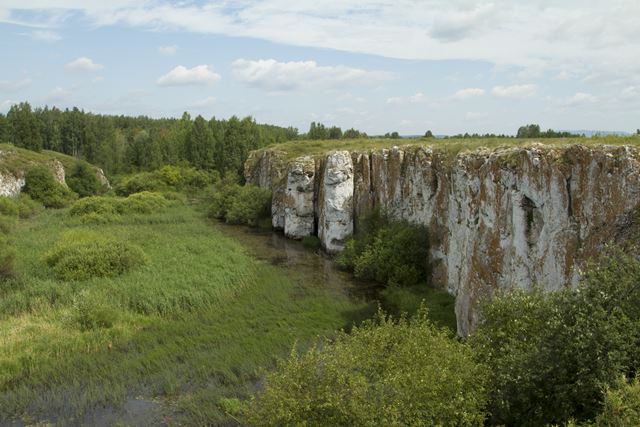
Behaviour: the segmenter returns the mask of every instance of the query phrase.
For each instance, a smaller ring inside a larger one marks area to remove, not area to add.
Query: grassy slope
[[[260,377],[259,367],[269,367],[277,356],[284,355],[295,341],[306,343],[319,334],[328,334],[369,312],[369,308],[309,284],[303,296],[280,270],[247,257],[240,246],[212,229],[192,207],[182,206],[150,217],[132,218],[126,223],[98,226],[102,232],[126,238],[142,247],[150,259],[149,265],[120,278],[68,283],[55,281],[41,260],[42,255],[64,231],[85,226],[69,218],[67,210],[49,211],[32,220],[21,223],[15,234],[21,283],[0,285],[0,420],[7,417],[83,419],[98,405],[120,404],[130,396],[161,397],[164,412],[188,425],[200,425],[219,422],[226,417],[218,404],[221,397],[248,397]],[[82,331],[76,321],[76,304],[86,297],[114,310],[116,320],[112,328]]]
[[[16,147],[14,145],[6,143],[0,143],[0,152],[3,152],[0,156],[0,170],[8,171],[15,175],[26,170],[31,166],[35,164],[45,164],[54,159],[59,160],[68,172],[75,164],[77,160],[73,157],[63,154],[51,151],[44,150],[40,152],[37,152]]]
[[[318,155],[337,149],[353,151],[382,149],[396,146],[407,147],[428,146],[452,154],[456,154],[463,151],[470,151],[481,148],[495,149],[504,147],[525,146],[534,143],[555,146],[563,146],[575,144],[580,144],[589,146],[606,145],[629,145],[640,146],[640,138],[636,136],[624,137],[611,136],[607,137],[579,138],[527,139],[484,138],[480,139],[370,139],[292,141],[267,147],[263,150],[275,150],[285,152],[289,158],[305,155]]]

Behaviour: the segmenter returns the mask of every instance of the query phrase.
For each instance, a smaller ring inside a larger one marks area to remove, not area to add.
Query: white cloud
[[[474,112],[467,112],[465,115],[465,120],[470,121],[476,121],[484,118],[488,115],[486,113]]]
[[[14,81],[0,80],[0,92],[6,92],[6,93],[19,91],[30,86],[32,82],[32,80],[28,78],[23,79]]]
[[[55,103],[61,102],[65,102],[69,100],[71,96],[71,92],[61,87],[56,87],[45,97],[45,101]]]
[[[216,98],[211,96],[200,100],[196,101],[188,106],[189,109],[198,110],[199,110],[214,106],[216,102]]]
[[[624,99],[631,99],[640,100],[640,86],[629,86],[627,87],[621,91],[621,97]]]
[[[199,65],[189,69],[181,65],[179,65],[164,75],[157,79],[157,84],[160,86],[186,86],[190,85],[201,86],[212,85],[221,79],[220,75],[212,71],[208,65]]]
[[[234,77],[240,81],[248,85],[272,91],[286,91],[315,86],[327,88],[342,87],[352,85],[362,85],[375,84],[393,78],[390,73],[375,71],[369,71],[357,68],[353,68],[340,65],[336,66],[320,66],[314,61],[300,61],[280,62],[273,59],[263,59],[257,60],[237,59],[232,64]]]
[[[529,98],[533,96],[537,93],[537,86],[533,84],[522,84],[524,85],[501,86],[495,86],[492,90],[492,94],[496,97],[500,98],[515,99],[522,99]]]
[[[570,97],[561,101],[561,104],[568,107],[574,107],[582,105],[595,103],[598,99],[594,95],[587,93],[582,92],[578,92]]]
[[[425,94],[421,92],[417,92],[416,94],[406,97],[393,97],[387,98],[386,102],[389,104],[393,104],[397,105],[404,104],[417,104],[425,102],[427,98]]]
[[[10,108],[10,107],[16,103],[17,102],[15,102],[11,100],[6,100],[0,103],[0,112],[7,112]]]
[[[33,39],[46,42],[53,42],[61,40],[62,36],[58,33],[54,31],[49,30],[45,30],[39,29],[41,30],[35,30],[30,33],[30,35]]]
[[[484,89],[476,88],[465,88],[467,89],[462,89],[457,91],[453,96],[454,99],[465,99],[473,97],[481,96],[485,94],[485,90]]]
[[[65,69],[72,71],[97,71],[103,69],[103,65],[96,63],[91,59],[86,57],[80,57],[66,64]]]
[[[159,46],[157,49],[160,54],[167,56],[172,56],[176,54],[178,49],[178,45],[169,45],[167,46]]]

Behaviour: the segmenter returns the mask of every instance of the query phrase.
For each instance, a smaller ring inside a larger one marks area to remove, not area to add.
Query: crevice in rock
[[[567,203],[568,207],[567,208],[567,213],[569,218],[573,218],[572,194],[572,182],[571,176],[570,176],[566,178]]]
[[[523,195],[521,203],[521,208],[523,209],[525,222],[525,233],[528,245],[531,247],[537,244],[540,233],[544,224],[542,215],[533,200],[528,197]]]

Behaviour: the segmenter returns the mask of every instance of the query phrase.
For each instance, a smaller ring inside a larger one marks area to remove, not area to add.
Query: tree
[[[491,366],[489,410],[492,424],[521,425],[565,424],[571,418],[581,421],[593,419],[601,409],[603,387],[615,385],[621,375],[631,375],[640,361],[640,263],[618,250],[609,249],[596,264],[589,265],[578,289],[567,289],[553,293],[546,293],[539,289],[533,292],[516,291],[495,297],[492,301],[483,305],[481,315],[483,320],[471,341],[480,363]]]
[[[517,138],[539,138],[541,135],[540,126],[537,124],[530,124],[528,125],[522,126],[518,129],[517,134]]]
[[[43,147],[42,140],[40,133],[40,128],[37,117],[32,112],[30,104],[25,102],[16,105],[12,105],[7,115],[7,121],[9,122],[10,134],[10,139],[16,146],[36,151],[40,151]]]
[[[433,138],[434,136],[431,130],[427,130],[425,133],[424,137],[427,138]]]
[[[69,176],[67,177],[66,181],[70,189],[76,193],[81,197],[86,197],[94,195],[98,193],[102,186],[93,169],[89,164],[83,161],[78,161],[74,166]]]
[[[264,390],[250,405],[248,419],[250,425],[322,425],[341,426],[406,425],[437,425],[482,426],[485,418],[484,407],[486,399],[485,383],[486,373],[485,368],[475,363],[470,347],[450,336],[448,331],[438,329],[428,321],[426,310],[422,309],[416,316],[410,319],[403,317],[396,321],[380,312],[375,319],[366,321],[352,330],[350,334],[341,331],[333,342],[328,340],[302,355],[292,352],[288,360],[281,362],[275,371],[267,375]]]
[[[202,116],[198,115],[195,120],[186,140],[186,156],[188,161],[197,168],[205,169],[213,167],[213,152],[214,148],[213,143],[213,139],[207,122]]]
[[[344,132],[342,138],[345,139],[355,139],[359,138],[366,137],[366,134],[364,134],[357,130],[353,128],[350,128]]]
[[[328,139],[333,139],[333,140],[342,138],[342,132],[341,128],[334,126],[332,126],[328,131]]]
[[[306,138],[313,140],[320,140],[327,139],[328,135],[326,127],[321,123],[312,122],[308,133]]]

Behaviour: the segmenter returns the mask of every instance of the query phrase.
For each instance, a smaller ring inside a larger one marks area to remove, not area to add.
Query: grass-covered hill
[[[10,173],[15,176],[21,176],[30,168],[37,165],[48,165],[54,160],[58,161],[65,167],[65,172],[69,172],[73,168],[77,162],[76,158],[59,153],[45,150],[38,152],[33,151],[17,147],[11,144],[5,143],[0,143],[0,171]]]

